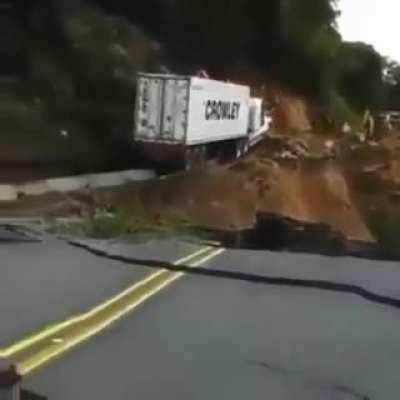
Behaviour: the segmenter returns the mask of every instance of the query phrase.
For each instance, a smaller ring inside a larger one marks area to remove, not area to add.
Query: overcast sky
[[[344,39],[350,41],[363,41],[373,45],[382,55],[388,56],[400,62],[400,0],[340,0],[339,4],[342,14],[339,20],[339,27]]]

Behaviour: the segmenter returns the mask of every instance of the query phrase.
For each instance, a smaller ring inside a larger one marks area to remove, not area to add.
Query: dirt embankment
[[[26,197],[11,204],[3,204],[0,208],[0,216],[18,215],[23,216],[43,215],[52,216],[66,216],[80,214],[89,214],[95,208],[107,207],[119,209],[133,221],[144,218],[158,224],[187,224],[225,230],[237,230],[251,227],[256,223],[257,212],[271,213],[303,222],[324,223],[351,239],[369,241],[373,238],[354,202],[342,170],[335,162],[302,163],[297,166],[291,162],[278,163],[262,155],[262,147],[257,152],[229,168],[218,168],[209,172],[183,174],[139,184],[133,184],[117,189],[105,189],[85,193],[79,192],[66,195],[51,194],[32,198]]]
[[[33,198],[23,197],[16,202],[0,204],[0,216],[52,216],[93,215],[94,211],[100,209],[121,210],[124,219],[134,227],[143,223],[153,225],[190,225],[229,231],[241,230],[254,226],[260,212],[305,223],[323,224],[351,240],[371,242],[377,239],[380,244],[400,245],[400,139],[395,133],[375,143],[359,143],[343,137],[320,135],[310,132],[302,133],[297,123],[297,135],[271,136],[243,159],[230,166],[210,167],[207,172],[183,173],[139,184],[132,184],[119,188],[64,194],[50,194]]]
[[[310,142],[301,145],[301,141],[284,138],[269,139],[244,159],[230,166],[211,168],[207,171],[189,174],[183,173],[161,179],[115,188],[64,194],[50,193],[42,196],[22,197],[16,202],[1,202],[0,207],[0,217],[23,216],[61,216],[92,215],[98,209],[120,210],[124,221],[135,230],[143,226],[197,226],[232,232],[253,227],[260,213],[272,214],[304,223],[323,224],[351,240],[370,241],[377,239],[379,243],[394,248],[398,248],[400,233],[400,139],[394,135],[376,144],[344,145],[338,157],[312,157],[302,156],[305,147],[311,148]],[[310,153],[319,154],[323,149],[323,141],[316,141],[310,136],[315,147]]]
[[[299,135],[283,137],[270,138],[243,160],[228,168],[220,168],[211,172],[172,177],[160,182],[144,185],[139,192],[139,197],[152,217],[158,220],[185,222],[197,225],[230,230],[247,228],[253,226],[258,212],[271,213],[299,221],[311,223],[322,223],[343,234],[350,240],[374,241],[374,236],[368,228],[364,214],[360,210],[354,195],[353,188],[349,186],[347,169],[342,167],[342,162],[325,156],[331,155],[333,140],[329,137],[323,137],[310,133],[311,125],[306,102],[298,97],[275,91],[270,103],[274,104],[274,114],[275,127]],[[318,161],[309,156],[316,154],[323,157]]]
[[[155,220],[180,222],[219,229],[230,230],[248,228],[254,225],[258,212],[272,213],[304,222],[325,223],[334,230],[342,233],[350,239],[366,241],[371,241],[373,238],[353,200],[341,168],[333,163],[328,163],[321,165],[303,165],[298,168],[288,165],[280,165],[269,159],[255,155],[227,170],[223,169],[209,174],[197,174],[173,177],[162,182],[144,185],[139,192],[139,196],[147,211]]]
[[[372,145],[364,145],[349,151],[342,163],[346,169],[349,185],[362,215],[376,238],[384,247],[399,248],[400,242],[400,134],[393,134]]]
[[[278,89],[276,89],[271,91],[270,98],[270,102],[272,106],[274,123],[277,130],[287,132],[308,132],[313,128],[309,116],[309,109],[305,100],[298,96],[284,92]]]

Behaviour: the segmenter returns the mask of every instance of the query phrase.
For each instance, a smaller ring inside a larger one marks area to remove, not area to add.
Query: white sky
[[[339,5],[342,15],[339,20],[339,28],[344,40],[351,41],[363,41],[372,45],[383,55],[400,62],[400,0],[340,0]]]

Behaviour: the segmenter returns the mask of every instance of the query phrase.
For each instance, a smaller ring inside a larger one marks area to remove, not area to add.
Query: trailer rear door
[[[137,94],[135,118],[135,135],[137,139],[143,139],[154,140],[159,135],[160,129],[160,122],[162,99],[162,79],[152,79],[142,75],[138,80],[137,87]]]
[[[162,140],[168,140],[176,142],[184,142],[187,123],[187,116],[189,88],[189,81],[184,79],[166,79],[164,82],[164,97],[162,117]]]
[[[171,143],[184,142],[186,131],[188,110],[189,80],[171,75],[147,75],[143,74],[138,78],[136,107],[135,118],[135,139],[141,141],[148,141],[166,143]]]

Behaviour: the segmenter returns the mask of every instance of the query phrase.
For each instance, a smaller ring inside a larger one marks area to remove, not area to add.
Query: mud
[[[205,229],[199,229],[204,237],[205,235],[214,241],[219,242],[221,246],[232,249],[255,250],[266,250],[278,252],[306,253],[337,257],[353,257],[377,260],[395,261],[400,260],[400,251],[396,248],[385,247],[373,242],[350,240],[343,234],[334,230],[327,224],[303,222],[275,214],[259,213],[257,217],[257,222],[253,228],[236,231]]]

